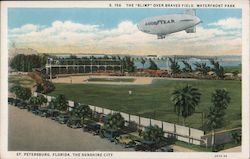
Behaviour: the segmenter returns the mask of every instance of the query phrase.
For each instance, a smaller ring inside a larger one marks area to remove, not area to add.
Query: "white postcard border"
[[[250,66],[249,63],[250,59],[249,52],[249,2],[246,0],[239,1],[173,1],[133,1],[135,2],[128,1],[94,1],[90,2],[86,1],[60,1],[44,1],[40,2],[30,1],[22,2],[18,1],[16,2],[12,1],[8,2],[1,2],[1,44],[1,112],[1,158],[5,159],[10,158],[19,158],[16,153],[26,153],[24,152],[7,151],[8,145],[7,138],[8,132],[8,106],[7,100],[8,94],[8,57],[7,34],[8,33],[7,26],[7,9],[16,7],[27,8],[33,7],[56,8],[78,8],[87,7],[104,8],[109,7],[109,4],[148,3],[159,4],[163,3],[180,4],[213,4],[217,3],[224,4],[235,4],[236,8],[242,8],[242,76],[242,136],[242,153],[224,153],[220,152],[216,153],[206,153],[202,152],[188,153],[163,153],[157,152],[153,153],[133,152],[111,152],[113,156],[100,157],[103,158],[170,158],[188,158],[197,159],[202,157],[207,159],[214,158],[233,158],[231,159],[240,158],[249,158],[249,102],[250,104],[249,95],[249,70]],[[98,153],[98,151],[86,152],[81,153]],[[31,158],[35,157],[23,157],[23,155],[20,159]],[[70,158],[68,157],[52,157],[55,158]],[[103,154],[110,152],[103,152],[99,152]],[[68,152],[71,153],[78,153],[76,152]],[[41,150],[39,153],[43,153]],[[53,153],[52,151],[47,153]]]

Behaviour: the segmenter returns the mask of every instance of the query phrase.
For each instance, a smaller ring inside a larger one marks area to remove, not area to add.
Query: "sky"
[[[179,32],[168,35],[165,39],[158,40],[156,35],[152,35],[144,33],[138,30],[136,24],[141,20],[148,17],[168,14],[183,13],[186,9],[174,9],[146,8],[142,9],[128,8],[10,8],[8,11],[8,37],[9,47],[14,43],[17,48],[32,48],[43,53],[81,53],[112,54],[157,55],[241,55],[241,34],[242,30],[241,23],[241,9],[196,9],[196,15],[204,22],[196,26],[196,33],[188,34],[184,31]]]

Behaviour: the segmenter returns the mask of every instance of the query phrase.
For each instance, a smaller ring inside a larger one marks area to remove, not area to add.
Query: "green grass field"
[[[88,80],[88,81],[93,82],[132,82],[136,79],[132,78],[91,78],[89,79]]]
[[[33,81],[30,77],[23,75],[10,75],[8,79],[9,84],[12,85],[20,85],[26,87],[31,87],[35,84],[34,79]]]
[[[232,67],[228,66],[223,68],[225,69],[225,72],[229,72],[234,73],[232,72],[238,71],[240,74],[242,70],[241,66],[230,66]]]
[[[232,128],[241,126],[241,81],[203,80],[195,80],[191,81],[177,80],[154,80],[151,85],[101,85],[93,84],[89,85],[85,84],[55,84],[56,90],[48,95],[54,96],[58,94],[64,94],[68,99],[79,102],[98,106],[132,114],[134,114],[174,123],[182,124],[182,120],[178,121],[177,114],[173,113],[174,107],[171,101],[171,93],[176,89],[181,88],[188,84],[198,88],[202,94],[201,101],[197,108],[197,112],[204,112],[206,115],[211,105],[211,95],[214,90],[218,88],[226,88],[230,92],[231,102],[227,110],[225,118],[225,124],[223,128]],[[197,113],[187,118],[186,125],[195,128],[201,128],[201,113]],[[133,92],[130,96],[128,92],[130,90]]]

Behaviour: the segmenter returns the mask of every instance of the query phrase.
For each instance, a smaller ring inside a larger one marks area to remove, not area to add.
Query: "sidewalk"
[[[230,148],[219,152],[241,152],[241,146],[237,146],[237,147]]]
[[[174,150],[174,152],[197,152],[195,151],[194,150],[182,147],[180,146],[174,145],[172,146]]]

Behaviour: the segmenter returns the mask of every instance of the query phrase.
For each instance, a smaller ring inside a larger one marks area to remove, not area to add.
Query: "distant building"
[[[227,77],[233,78],[234,77],[233,73],[225,73],[224,76]]]
[[[150,59],[155,60],[163,58],[161,57],[163,56],[155,55],[149,55],[145,57],[145,58],[149,60]]]
[[[207,74],[211,76],[212,76],[216,75],[215,72],[211,71],[210,70]]]

